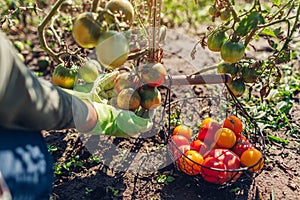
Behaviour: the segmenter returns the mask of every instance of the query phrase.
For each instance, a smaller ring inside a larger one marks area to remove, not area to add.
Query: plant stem
[[[54,5],[50,11],[46,16],[38,27],[38,34],[40,43],[40,47],[48,53],[55,61],[60,63],[63,62],[61,58],[55,52],[51,50],[46,42],[44,32],[45,32],[45,28],[47,24],[51,21],[52,17],[56,14],[60,6],[65,0],[58,0]]]
[[[231,2],[229,1],[231,0],[226,0],[227,3],[231,11],[235,22],[239,22],[240,20],[240,18],[239,18],[237,13],[234,8]]]
[[[286,47],[291,40],[292,40],[292,36],[296,30],[298,25],[300,12],[300,2],[297,9],[296,17],[294,23],[294,24],[290,33],[288,36],[288,37],[285,42],[280,51],[281,51],[286,48]]]
[[[93,0],[91,10],[91,12],[96,12],[98,7],[99,7],[100,0]]]

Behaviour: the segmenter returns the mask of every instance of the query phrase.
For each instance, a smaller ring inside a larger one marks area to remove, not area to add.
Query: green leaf
[[[279,0],[273,0],[273,4],[278,7],[280,7],[281,1]]]
[[[274,34],[277,36],[275,37],[279,37],[281,32],[281,27],[277,27],[279,28],[274,29]]]
[[[273,37],[277,37],[277,36],[274,32],[273,30],[269,29],[264,29],[261,33],[266,35],[269,36]]]
[[[289,143],[289,141],[275,136],[273,135],[268,134],[267,136],[270,141],[271,139],[271,141],[285,145],[288,145]]]
[[[174,177],[170,176],[168,176],[166,180],[168,184],[169,183],[170,183],[174,181],[176,179]]]
[[[239,25],[236,30],[236,33],[241,36],[245,36],[249,33],[254,29],[256,28],[259,23],[264,23],[264,19],[262,15],[260,13],[256,12],[253,12],[249,14],[249,15],[242,19],[242,20],[239,24]]]

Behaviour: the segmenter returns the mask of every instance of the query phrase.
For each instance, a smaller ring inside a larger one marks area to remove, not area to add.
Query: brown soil
[[[163,148],[165,143],[164,132],[158,129],[148,135],[138,138],[125,139],[96,136],[87,136],[80,134],[74,129],[54,130],[42,132],[48,145],[57,147],[56,151],[51,152],[55,161],[60,165],[73,160],[73,164],[69,167],[61,168],[61,174],[56,174],[51,199],[75,200],[80,199],[196,199],[214,200],[221,199],[237,199],[241,200],[260,199],[279,199],[294,200],[299,198],[300,190],[299,140],[289,137],[282,131],[272,133],[282,138],[288,138],[291,142],[286,146],[278,145],[267,141],[266,161],[265,166],[261,172],[254,176],[246,173],[236,182],[228,186],[213,185],[203,181],[200,177],[188,176],[177,170],[171,162],[169,156]],[[170,74],[189,74],[219,61],[219,56],[206,50],[198,48],[195,61],[190,58],[190,52],[198,39],[171,31],[164,47],[165,53],[163,60]],[[47,56],[39,47],[36,27],[27,27],[25,32],[24,27],[16,27],[9,36],[11,40],[31,40],[35,51],[21,51],[25,58],[25,63],[33,70],[40,71],[37,65],[38,60]],[[199,86],[180,86],[172,88],[172,99],[182,98],[187,94],[198,96],[209,93],[216,88],[211,86],[203,85]],[[300,126],[299,119],[299,94],[295,94],[295,104],[291,111],[291,119]],[[141,152],[148,152],[156,152],[155,156],[149,156],[133,159]],[[50,79],[49,74],[52,69],[48,67],[43,70],[44,79]],[[164,176],[171,177],[170,181],[162,182],[158,178]],[[101,160],[93,160],[91,156],[97,156]],[[73,165],[78,160],[77,166]]]

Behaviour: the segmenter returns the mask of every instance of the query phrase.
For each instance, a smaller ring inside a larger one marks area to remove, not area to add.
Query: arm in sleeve
[[[74,113],[79,122],[88,118],[89,114],[89,109],[86,103],[75,97],[74,97],[47,81],[37,77],[21,62],[8,39],[0,31],[0,126],[11,129],[34,130],[47,130],[69,128],[75,127],[74,118]]]

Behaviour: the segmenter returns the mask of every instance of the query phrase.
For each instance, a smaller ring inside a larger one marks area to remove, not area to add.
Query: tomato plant
[[[216,32],[221,31],[227,34],[229,38],[222,46],[220,56],[224,62],[233,63],[241,70],[235,75],[239,83],[231,85],[235,94],[239,97],[247,87],[251,96],[253,89],[259,90],[261,100],[268,95],[272,88],[276,88],[280,82],[282,75],[282,70],[280,66],[290,62],[293,57],[295,58],[294,50],[292,49],[290,44],[294,39],[298,28],[300,9],[299,1],[295,0],[285,1],[274,1],[264,2],[256,0],[249,2],[243,2],[224,0],[214,0],[208,8],[208,12],[213,23],[208,29],[207,33],[203,34],[199,41],[203,48],[207,47],[213,51],[210,47],[211,45],[211,35]],[[268,56],[264,58],[258,56],[254,56],[255,64],[250,64],[254,58],[248,54],[258,50],[256,42],[267,42],[269,50]]]

